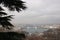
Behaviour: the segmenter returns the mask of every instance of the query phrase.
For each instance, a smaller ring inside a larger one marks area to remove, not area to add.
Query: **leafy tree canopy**
[[[26,6],[23,4],[26,3],[20,0],[0,0],[0,4],[3,4],[5,8],[6,6],[10,11],[14,11],[15,10],[19,12],[20,11],[23,9],[26,9]]]
[[[22,10],[26,9],[26,6],[23,4],[26,3],[20,0],[0,0],[0,4],[1,4],[5,7],[6,7],[11,11],[15,11],[16,10],[18,12]],[[13,15],[11,15],[7,16],[7,13],[3,12],[4,10],[0,5],[0,25],[2,25],[2,27],[9,29],[14,26],[10,23],[10,22],[12,18]]]

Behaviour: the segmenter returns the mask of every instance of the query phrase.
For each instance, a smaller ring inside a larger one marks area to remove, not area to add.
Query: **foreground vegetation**
[[[23,33],[11,32],[0,32],[0,40],[24,40],[25,38],[25,34]]]

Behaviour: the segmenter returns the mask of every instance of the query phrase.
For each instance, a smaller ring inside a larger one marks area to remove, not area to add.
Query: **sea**
[[[26,24],[19,24],[21,25],[16,25],[18,26],[14,29],[17,29],[20,30],[18,29],[31,33],[39,32],[37,33],[43,32],[48,30],[48,28],[44,28],[40,25],[36,25]]]

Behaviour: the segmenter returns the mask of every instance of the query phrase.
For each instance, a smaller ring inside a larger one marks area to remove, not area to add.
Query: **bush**
[[[20,33],[14,32],[0,32],[0,40],[24,40],[26,36],[25,35],[24,33]]]

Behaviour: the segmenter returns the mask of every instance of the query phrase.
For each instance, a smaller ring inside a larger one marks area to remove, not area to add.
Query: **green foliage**
[[[6,7],[10,9],[8,10],[14,11],[15,10],[19,12],[20,11],[23,9],[26,9],[25,5],[23,4],[26,3],[20,0],[0,0],[0,4],[3,4],[5,8]]]
[[[22,40],[26,38],[24,37],[26,37],[24,33],[20,33],[14,32],[0,32],[0,40]]]
[[[4,10],[1,6],[0,9],[0,11],[3,11]]]

